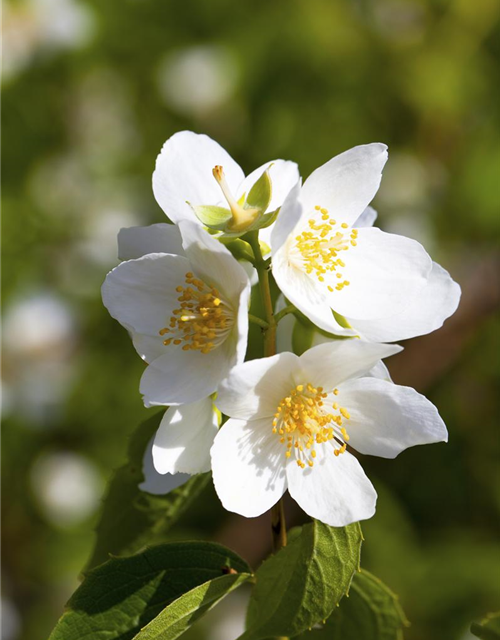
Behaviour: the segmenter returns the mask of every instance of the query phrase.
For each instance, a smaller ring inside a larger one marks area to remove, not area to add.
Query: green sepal
[[[225,236],[221,236],[219,240],[232,254],[237,260],[245,260],[254,263],[254,258],[252,249],[248,243],[240,238],[234,238]]]
[[[199,205],[195,206],[188,203],[191,207],[197,217],[203,225],[213,230],[219,231],[223,231],[227,228],[228,223],[232,221],[232,214],[230,210],[223,207],[204,205]]]
[[[335,319],[339,325],[343,328],[349,329],[353,329],[353,328],[344,316],[343,316],[332,309],[332,313]]]
[[[265,170],[261,176],[254,184],[250,190],[243,205],[245,209],[256,209],[263,213],[266,211],[270,203],[272,196],[272,185],[269,173],[269,168]]]

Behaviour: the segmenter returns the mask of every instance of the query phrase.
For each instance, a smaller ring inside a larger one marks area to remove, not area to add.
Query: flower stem
[[[248,316],[249,322],[253,323],[259,326],[265,330],[269,327],[268,323],[260,318],[252,314],[248,314]]]
[[[268,357],[276,354],[276,338],[277,318],[286,315],[281,311],[276,317],[274,314],[270,286],[269,271],[269,263],[263,258],[258,237],[258,231],[247,233],[246,238],[252,248],[254,254],[255,260],[254,264],[258,274],[260,291],[266,316],[267,326],[264,330],[264,356]],[[282,498],[277,503],[271,510],[271,521],[273,544],[273,552],[275,553],[287,544],[287,537],[285,517]]]
[[[254,264],[257,271],[261,296],[265,312],[267,324],[264,334],[264,357],[275,355],[276,351],[276,322],[273,310],[273,305],[271,296],[268,263],[263,258],[258,237],[258,232],[249,232],[246,237],[253,250],[255,260]]]
[[[292,304],[290,304],[277,313],[275,315],[275,322],[278,324],[282,318],[291,313],[295,312],[296,310],[295,306]]]
[[[271,509],[271,522],[273,542],[273,552],[275,553],[287,545],[287,537],[286,524],[284,510],[283,499],[281,498]]]

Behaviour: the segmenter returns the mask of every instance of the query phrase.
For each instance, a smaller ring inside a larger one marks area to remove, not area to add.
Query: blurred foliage
[[[120,227],[164,221],[150,187],[154,160],[164,140],[177,130],[188,128],[214,136],[249,171],[273,156],[298,160],[303,176],[335,154],[357,144],[380,140],[390,144],[390,158],[376,202],[382,228],[416,237],[463,284],[497,244],[500,233],[500,37],[498,0],[259,0],[253,2],[146,0],[8,0],[4,3],[3,122],[3,294],[4,300],[3,557],[4,639],[35,640],[47,636],[72,591],[93,543],[92,531],[103,483],[125,459],[128,435],[147,415],[137,390],[142,366],[124,330],[102,308],[98,290],[107,270],[116,263],[115,236]],[[500,366],[499,321],[492,316],[470,328],[470,336],[444,375],[423,391],[436,403],[450,430],[450,443],[405,452],[396,461],[362,460],[380,493],[377,515],[364,526],[363,564],[397,593],[412,625],[404,634],[410,640],[467,639],[470,623],[500,605],[498,430]],[[209,489],[171,533],[175,538],[211,539],[231,520]],[[244,601],[237,592],[231,606],[190,631],[190,637],[222,640],[237,636],[230,620],[243,617]],[[62,475],[53,454],[72,454]],[[429,353],[429,371],[441,356]],[[33,304],[42,297],[49,307]]]

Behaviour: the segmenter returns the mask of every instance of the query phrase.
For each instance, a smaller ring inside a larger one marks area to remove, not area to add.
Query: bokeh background
[[[463,296],[459,311],[438,333],[407,342],[405,352],[389,363],[395,381],[414,386],[436,403],[450,430],[450,443],[405,452],[395,462],[366,458],[362,461],[380,493],[378,514],[364,526],[363,564],[397,592],[412,625],[405,633],[408,640],[466,640],[470,621],[500,607],[499,375],[500,363],[498,238],[500,234],[500,3],[495,0],[197,0],[5,0],[3,22],[3,540],[3,640],[38,640],[49,635],[91,550],[100,500],[111,471],[123,462],[129,434],[149,413],[142,407],[137,385],[143,367],[123,329],[108,316],[100,301],[100,286],[107,271],[116,264],[116,234],[121,227],[164,221],[164,215],[152,197],[151,174],[160,145],[175,131],[187,128],[213,136],[249,171],[272,157],[297,160],[304,176],[335,154],[358,144],[381,140],[389,145],[390,157],[376,202],[381,228],[414,237],[462,284]],[[175,528],[172,538],[195,537],[223,541],[257,565],[270,549],[267,517],[249,521],[223,512],[210,486],[193,509]],[[246,594],[238,591],[189,633],[191,638],[231,640],[241,627]],[[300,522],[301,515],[289,504],[289,522]]]

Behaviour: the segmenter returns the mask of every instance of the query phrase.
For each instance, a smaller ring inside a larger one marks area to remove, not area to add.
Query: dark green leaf
[[[348,595],[341,600],[340,605],[333,613],[321,629],[305,633],[300,636],[301,640],[403,640],[403,629],[408,623],[395,595],[379,580],[371,574],[363,570],[354,576]]]
[[[500,612],[488,614],[480,623],[473,623],[471,626],[471,633],[482,640],[500,640]]]
[[[201,474],[193,477],[186,483],[166,495],[152,495],[139,490],[139,484],[143,481],[142,462],[146,447],[159,426],[163,414],[162,411],[140,425],[131,438],[129,448],[129,461],[115,472],[110,482],[103,504],[100,518],[96,528],[97,538],[93,552],[86,568],[92,568],[106,561],[110,555],[123,555],[133,553],[160,539],[188,507],[205,486],[210,478],[210,474]]]
[[[300,535],[294,536],[289,545],[263,563],[256,575],[257,581],[250,602],[247,620],[247,631],[241,636],[241,640],[254,640],[276,636],[294,636],[310,628],[317,623],[328,618],[337,604],[348,589],[354,573],[359,566],[359,561],[362,536],[360,527],[358,523],[342,528],[333,528],[314,520],[302,528]]]
[[[89,572],[85,580],[68,602],[67,609],[48,640],[130,640],[157,616],[161,614],[166,635],[153,634],[139,637],[148,638],[174,638],[218,600],[250,576],[251,571],[245,561],[228,549],[218,544],[203,542],[182,542],[155,546],[131,557],[112,559]]]

